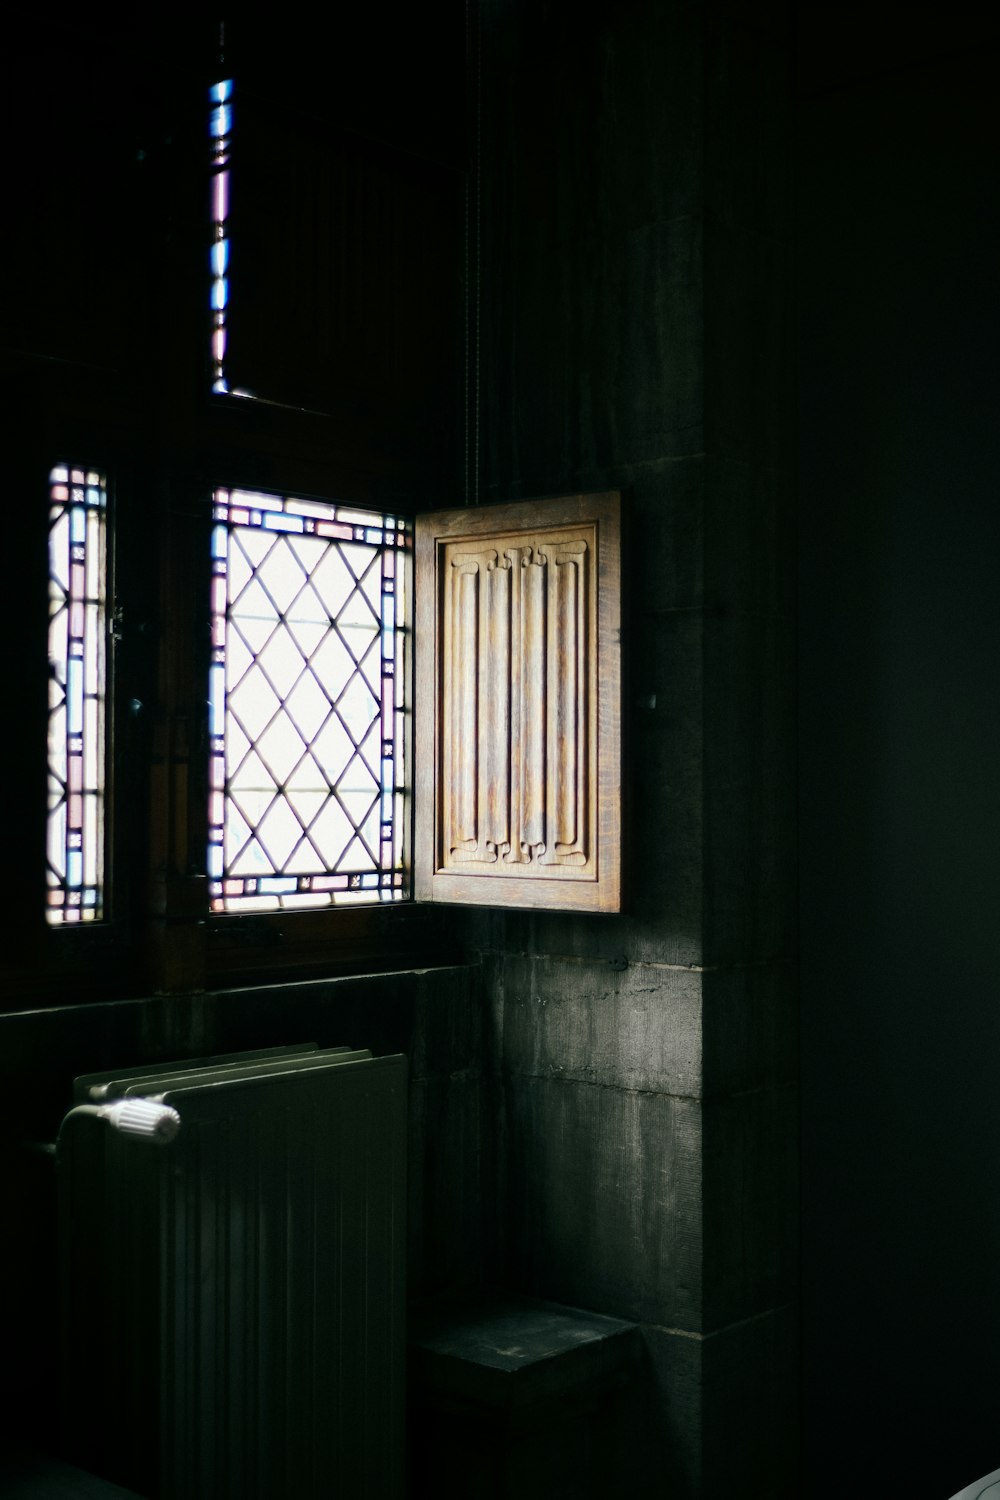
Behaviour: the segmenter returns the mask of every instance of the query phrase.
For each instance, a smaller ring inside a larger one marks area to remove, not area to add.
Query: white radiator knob
[[[147,1139],[156,1144],[167,1144],[175,1138],[180,1128],[180,1117],[176,1110],[167,1105],[140,1098],[126,1098],[101,1106],[97,1113],[121,1133]]]

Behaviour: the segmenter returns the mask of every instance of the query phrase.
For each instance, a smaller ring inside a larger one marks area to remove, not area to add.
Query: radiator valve
[[[167,1144],[175,1138],[180,1128],[180,1117],[177,1111],[170,1106],[140,1098],[125,1098],[99,1107],[99,1115],[108,1120],[112,1127],[124,1134],[140,1137],[161,1145]]]
[[[59,1133],[61,1137],[68,1123],[73,1119],[84,1115],[104,1119],[116,1130],[124,1134],[146,1140],[153,1144],[165,1145],[174,1140],[180,1128],[180,1115],[171,1106],[141,1098],[126,1098],[99,1105],[80,1105],[70,1110],[63,1120]]]

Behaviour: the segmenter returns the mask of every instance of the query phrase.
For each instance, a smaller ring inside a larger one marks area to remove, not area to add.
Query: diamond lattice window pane
[[[341,628],[346,634],[355,635],[359,634],[366,639],[378,629],[378,611],[372,604],[363,588],[359,587],[352,591],[338,617],[338,622]]]
[[[234,795],[244,798],[250,793],[260,793],[269,799],[278,793],[278,780],[273,771],[265,762],[258,746],[263,746],[264,739],[263,735],[260,741],[254,743],[238,763],[234,763],[231,775],[227,778],[228,790]]]
[[[341,547],[328,547],[325,555],[310,574],[312,583],[330,618],[338,616],[356,584],[355,576],[345,563]]]
[[[341,550],[342,555],[355,579],[360,579],[367,573],[372,561],[371,549],[367,546],[350,543],[346,543]]]
[[[368,602],[376,622],[380,619],[382,601],[381,578],[378,568],[371,567],[361,580],[361,589]]]
[[[329,791],[329,778],[325,776],[321,767],[312,753],[307,753],[302,759],[288,778],[285,785],[286,795],[312,793],[325,797]]]
[[[286,616],[289,606],[302,589],[307,577],[305,571],[286,543],[285,538],[279,538],[257,570],[257,578],[282,616]]]
[[[272,685],[279,696],[284,702],[305,668],[305,659],[286,628],[282,627],[274,630],[257,658]]]
[[[237,687],[227,694],[227,709],[236,715],[240,725],[251,741],[255,741],[280,707],[280,701],[259,666],[255,665],[243,677]]]
[[[362,739],[359,749],[359,755],[371,772],[374,779],[380,775],[380,751],[383,743],[380,731],[382,726],[377,719],[372,725],[367,735]]]
[[[361,671],[373,695],[377,696],[380,692],[381,674],[381,652],[379,648],[379,638],[375,636],[360,663]]]
[[[353,828],[346,814],[335,798],[329,796],[310,830],[310,837],[327,868],[332,870],[337,867],[353,833]]]
[[[251,826],[242,815],[235,802],[231,798],[225,810],[226,822],[224,844],[227,856],[231,860],[243,849],[251,835]]]
[[[286,539],[286,545],[300,564],[306,577],[312,576],[323,560],[328,549],[327,544],[315,537],[304,535],[289,535]]]
[[[251,614],[235,610],[230,613],[231,634],[239,637],[254,658],[267,642],[274,628],[278,616],[274,613]],[[269,607],[265,601],[263,607],[266,611]]]
[[[318,608],[318,618],[289,618],[287,624],[288,633],[307,659],[313,659],[329,633],[329,622],[323,610]]]
[[[301,839],[303,829],[285,797],[276,797],[261,821],[258,830],[258,840],[265,848],[274,871],[283,871],[291,853]]]
[[[260,757],[271,772],[277,783],[283,784],[302,758],[306,748],[306,741],[291,722],[287,713],[280,713],[263,733],[258,742]]]
[[[295,895],[299,889],[297,877],[306,876],[322,872],[322,865],[309,841],[301,835],[284,863],[285,878],[289,883],[280,887],[272,886],[268,888],[278,894]]]
[[[330,702],[319,680],[310,672],[305,672],[289,694],[287,706],[289,714],[304,736],[311,742],[330,711]]]
[[[226,745],[228,761],[228,766],[235,771],[243,762],[251,748],[251,743],[235,722],[226,724]],[[222,786],[222,769],[221,764],[217,765],[213,764],[213,786]],[[218,718],[222,720],[221,704]]]
[[[316,737],[315,748],[317,758],[330,784],[339,778],[345,765],[353,752],[354,744],[338,717],[334,716],[327,723]]]
[[[345,725],[355,744],[359,742],[377,714],[379,705],[372,692],[359,674],[354,674],[338,701],[337,706]]]
[[[375,863],[369,852],[364,846],[360,839],[356,837],[350,843],[344,857],[344,861],[358,871],[367,872],[375,869]]]
[[[291,497],[220,489],[214,496],[212,662],[209,687],[211,743],[208,867],[212,908],[219,912],[401,899],[407,892],[404,852],[405,576],[411,533],[397,519]]]
[[[324,682],[337,682],[346,683],[355,669],[355,659],[348,650],[337,630],[329,629],[311,657],[311,662],[320,680]]]
[[[237,546],[230,549],[228,560],[228,572],[227,577],[229,598],[232,602],[238,600],[253,577],[253,563],[246,555],[243,548]]]
[[[230,690],[237,685],[254,662],[254,655],[238,631],[234,630],[228,634],[225,672]]]
[[[309,789],[289,789],[286,793],[288,803],[304,829],[309,830],[321,811],[329,796],[328,789],[319,790]]]

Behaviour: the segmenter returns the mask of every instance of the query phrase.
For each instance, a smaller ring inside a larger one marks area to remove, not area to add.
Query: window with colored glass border
[[[210,251],[210,285],[212,388],[216,393],[227,393],[229,389],[225,365],[226,348],[228,336],[229,264],[230,143],[232,126],[232,80],[223,80],[213,85],[209,91],[209,127],[211,158],[211,212],[212,241]]]
[[[48,778],[46,915],[53,925],[97,921],[105,915],[105,783],[108,656],[107,563],[108,541],[107,523],[108,495],[107,476],[98,470],[65,464],[54,467],[49,475]]]
[[[210,764],[208,867],[210,908],[218,914],[399,901],[409,895],[406,817],[407,586],[412,548],[411,527],[402,519],[312,499],[220,488],[214,493],[212,545],[211,654],[209,694]]]

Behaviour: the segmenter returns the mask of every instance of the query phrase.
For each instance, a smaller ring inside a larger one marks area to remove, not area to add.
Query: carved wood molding
[[[418,518],[416,533],[416,892],[418,899],[605,910],[618,910],[620,851],[620,503],[617,493],[441,513]]]

